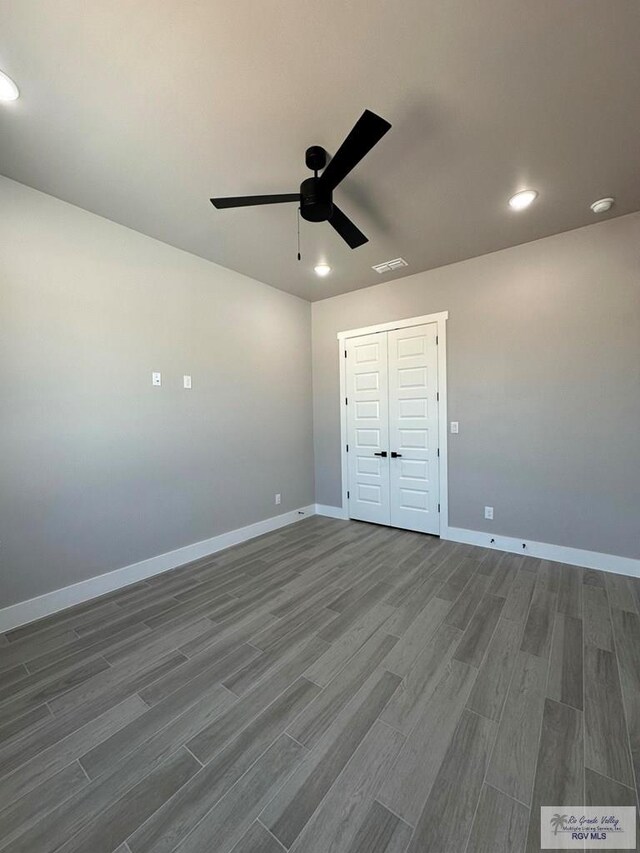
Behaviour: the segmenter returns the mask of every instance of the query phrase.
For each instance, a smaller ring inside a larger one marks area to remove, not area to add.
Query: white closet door
[[[347,358],[346,374],[347,380],[347,432],[349,480],[349,516],[354,519],[384,524],[390,524],[389,485],[389,432],[387,334],[381,333],[349,339],[346,344]]]
[[[436,323],[388,332],[389,397],[390,505],[390,522],[393,526],[437,535],[440,529],[438,508],[439,496],[437,368]]]

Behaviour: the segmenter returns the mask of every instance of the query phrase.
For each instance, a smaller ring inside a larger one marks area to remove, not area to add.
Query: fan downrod
[[[308,168],[314,171],[314,176],[304,180],[300,186],[300,214],[305,220],[313,222],[327,221],[333,213],[332,190],[326,187],[318,176],[318,171],[325,168],[327,160],[327,152],[320,146],[310,146],[305,153],[305,162]]]

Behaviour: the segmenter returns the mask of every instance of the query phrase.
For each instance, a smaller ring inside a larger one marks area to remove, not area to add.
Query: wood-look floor
[[[403,531],[315,517],[0,637],[0,849],[18,853],[227,853],[425,853],[538,853],[539,805],[636,805],[640,760],[640,580],[451,543]]]

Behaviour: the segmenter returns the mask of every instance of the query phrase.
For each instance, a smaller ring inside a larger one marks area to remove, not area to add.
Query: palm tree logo
[[[563,827],[565,821],[569,817],[566,814],[562,815],[556,813],[550,820],[551,825],[554,827],[554,835],[557,835],[559,829]]]

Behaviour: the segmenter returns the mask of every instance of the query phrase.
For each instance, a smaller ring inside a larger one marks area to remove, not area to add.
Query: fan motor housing
[[[325,187],[320,178],[314,177],[310,177],[302,182],[300,189],[300,211],[301,215],[305,220],[316,222],[325,221],[329,219],[333,213],[332,194],[331,190]]]

